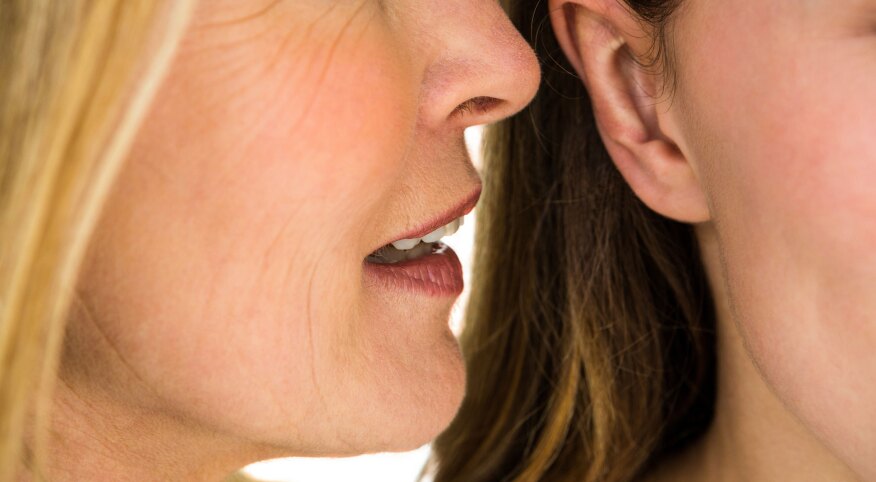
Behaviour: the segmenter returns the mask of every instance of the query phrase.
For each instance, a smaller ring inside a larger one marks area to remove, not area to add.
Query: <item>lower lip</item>
[[[438,297],[456,297],[462,293],[464,286],[462,266],[456,254],[450,247],[440,244],[433,253],[417,259],[405,261],[393,264],[381,264],[365,262],[365,274],[389,289],[412,292]]]

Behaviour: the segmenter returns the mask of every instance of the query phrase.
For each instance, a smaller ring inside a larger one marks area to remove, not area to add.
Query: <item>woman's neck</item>
[[[660,465],[654,473],[645,479],[651,481],[733,481],[744,480],[748,482],[791,480],[800,482],[829,480],[838,482],[858,480],[852,471],[840,461],[798,420],[769,387],[749,355],[731,312],[720,263],[717,241],[709,228],[700,228],[698,235],[717,310],[717,387],[715,417],[707,432],[684,451]]]
[[[99,396],[85,396],[60,381],[55,390],[46,458],[45,479],[57,482],[86,480],[101,481],[142,481],[177,480],[218,482],[245,464],[259,459],[255,452],[243,449],[244,444],[223,441],[222,437],[192,428],[167,415],[120,406]],[[29,471],[23,469],[18,482],[29,482],[35,479]]]

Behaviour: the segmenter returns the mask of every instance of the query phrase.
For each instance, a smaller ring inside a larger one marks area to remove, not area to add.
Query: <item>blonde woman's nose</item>
[[[461,127],[496,122],[519,111],[527,105],[536,93],[540,80],[539,64],[533,51],[521,36],[495,0],[443,0],[419,21],[419,27],[428,31],[429,45],[422,46],[429,61],[424,73],[421,103],[420,122],[433,127],[450,126]]]

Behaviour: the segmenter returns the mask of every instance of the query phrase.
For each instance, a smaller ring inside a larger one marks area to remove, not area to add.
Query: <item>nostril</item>
[[[457,106],[451,114],[451,118],[458,116],[469,114],[480,115],[488,113],[503,103],[504,101],[493,97],[485,96],[480,96],[469,99]]]

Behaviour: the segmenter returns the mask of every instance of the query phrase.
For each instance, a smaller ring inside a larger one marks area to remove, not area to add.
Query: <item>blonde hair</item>
[[[109,189],[125,157],[126,151],[179,41],[191,10],[192,0],[3,0],[0,4],[0,482],[12,481],[25,462],[37,479],[41,478],[52,386],[56,376],[67,311],[85,248]]]

